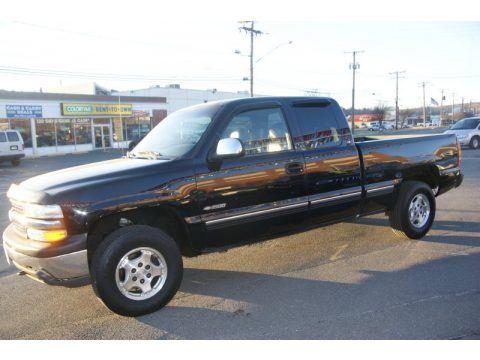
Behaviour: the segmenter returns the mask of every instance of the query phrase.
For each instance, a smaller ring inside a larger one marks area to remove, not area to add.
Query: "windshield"
[[[480,118],[467,118],[461,120],[454,125],[453,125],[451,129],[453,130],[468,129],[472,129],[476,128],[479,124],[480,122]]]
[[[207,128],[220,105],[210,104],[203,104],[174,112],[159,123],[133,150],[130,154],[130,157],[139,158],[150,158],[155,159],[161,157],[178,157],[182,156],[192,149],[197,143]]]

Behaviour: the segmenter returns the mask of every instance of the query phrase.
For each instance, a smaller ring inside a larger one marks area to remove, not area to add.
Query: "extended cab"
[[[180,286],[183,271],[182,256],[193,256],[208,250],[336,222],[385,211],[394,230],[400,236],[416,239],[423,237],[431,228],[435,214],[435,197],[461,184],[460,151],[456,136],[446,134],[402,139],[363,141],[355,143],[343,112],[335,100],[329,98],[271,97],[231,100],[197,105],[171,114],[152,130],[126,157],[62,170],[32,178],[10,188],[7,195],[12,205],[9,215],[11,222],[3,234],[4,247],[8,260],[23,272],[34,278],[50,284],[70,284],[89,278],[97,295],[113,311],[123,315],[134,316],[154,311],[168,303]]]

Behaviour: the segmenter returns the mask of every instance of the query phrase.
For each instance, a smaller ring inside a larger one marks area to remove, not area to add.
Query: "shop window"
[[[32,141],[31,132],[30,119],[11,119],[10,122],[10,127],[11,129],[15,129],[19,131],[24,141],[24,146],[27,147],[32,147]]]
[[[136,140],[142,138],[147,134],[148,134],[151,129],[151,123],[149,117],[142,117],[138,118],[133,117],[125,119],[126,129],[126,140]]]
[[[0,119],[0,129],[7,129],[9,128],[9,124],[8,119]]]
[[[56,146],[56,133],[55,124],[53,119],[36,119],[36,123],[37,145],[39,147],[43,147]]]
[[[91,124],[91,120],[89,119],[76,119],[72,121],[74,121],[75,139],[77,145],[84,144],[91,144],[92,142]]]
[[[62,145],[75,145],[74,132],[72,120],[68,119],[58,119],[57,122],[56,126],[57,138],[57,145],[61,146]]]

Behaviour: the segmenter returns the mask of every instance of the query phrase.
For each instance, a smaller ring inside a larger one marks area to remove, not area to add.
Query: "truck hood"
[[[167,172],[167,168],[173,160],[157,160],[121,158],[68,168],[33,177],[21,183],[20,187],[30,191],[43,193],[48,195],[50,202],[75,204],[92,202],[127,194],[133,192],[141,192],[150,190],[168,180]]]

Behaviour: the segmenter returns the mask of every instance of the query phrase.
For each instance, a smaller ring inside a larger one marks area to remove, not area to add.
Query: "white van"
[[[25,157],[24,148],[24,142],[20,133],[18,130],[14,130],[6,129],[7,130],[0,129],[0,164],[4,161],[10,161],[13,166],[19,166],[21,158]]]

